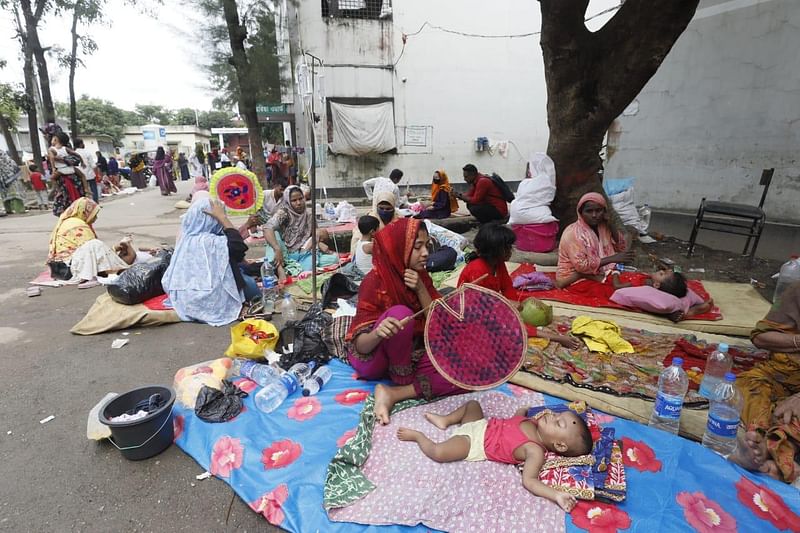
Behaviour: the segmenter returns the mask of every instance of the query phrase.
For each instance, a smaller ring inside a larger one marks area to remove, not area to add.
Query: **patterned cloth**
[[[430,411],[441,413],[452,411],[470,399],[479,400],[487,417],[510,417],[519,406],[542,403],[541,395],[533,392],[518,398],[492,391],[443,399],[433,404],[415,407],[413,403],[398,404],[393,411],[391,427],[376,426],[369,398],[363,410],[356,434],[336,456],[329,467],[325,490],[325,506],[331,519],[377,525],[390,524],[414,525],[421,523],[430,528],[446,531],[495,531],[558,532],[564,530],[563,512],[551,501],[531,495],[522,485],[515,466],[488,461],[472,462],[437,463],[425,457],[414,442],[400,442],[396,437],[396,427],[403,426],[422,431],[434,441],[443,441],[457,429],[439,430],[424,419],[424,413]]]
[[[289,186],[284,190],[282,203],[280,207],[268,222],[267,227],[275,231],[280,233],[284,243],[289,252],[298,252],[311,236],[311,218],[309,210],[304,205],[303,210],[300,214],[292,208],[290,200],[292,192],[299,191],[302,195],[302,190],[297,186]]]
[[[557,278],[561,279],[569,277],[576,273],[587,275],[601,275],[613,268],[613,264],[600,265],[601,260],[625,249],[625,238],[621,232],[613,239],[611,227],[606,223],[600,224],[597,228],[597,232],[582,219],[581,212],[583,205],[590,201],[607,208],[607,203],[604,197],[598,193],[587,193],[580,199],[577,209],[578,216],[577,221],[570,225],[564,230],[559,245]]]
[[[222,225],[212,217],[204,213],[211,208],[209,198],[202,198],[193,203],[186,213],[182,216],[181,235],[169,266],[162,279],[162,283],[164,290],[182,321],[199,321],[214,326],[226,325],[235,320],[239,315],[244,298],[238,291],[235,279],[229,263],[228,240],[222,233]]]
[[[746,399],[741,420],[750,428],[756,429],[766,436],[768,453],[778,467],[782,479],[789,483],[800,479],[800,469],[796,469],[797,456],[800,451],[800,419],[795,416],[788,423],[773,421],[773,413],[777,404],[793,395],[800,394],[800,358],[797,353],[790,353],[773,352],[769,360],[740,375],[736,383]],[[773,331],[793,335],[800,335],[800,283],[796,283],[783,292],[779,305],[770,311],[764,319],[758,322],[751,336],[754,337],[761,333]]]
[[[50,236],[48,258],[47,263],[57,261],[68,262],[77,249],[83,244],[98,237],[91,226],[100,212],[100,206],[90,199],[84,197],[76,200],[60,215],[59,219]]]
[[[97,239],[93,239],[83,244],[74,252],[69,263],[72,279],[83,280],[93,280],[101,273],[117,273],[130,267],[131,266],[121,259],[108,245]]]

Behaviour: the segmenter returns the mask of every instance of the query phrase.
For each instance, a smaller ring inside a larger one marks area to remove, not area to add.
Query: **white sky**
[[[133,110],[135,104],[157,104],[174,109],[188,107],[201,110],[210,109],[214,95],[207,87],[207,77],[197,60],[202,52],[198,43],[202,37],[194,29],[191,18],[197,15],[178,0],[167,0],[157,9],[158,17],[142,13],[142,7],[135,8],[119,0],[109,0],[104,21],[91,28],[91,34],[99,48],[92,56],[83,58],[86,66],[77,70],[75,83],[77,96],[84,94],[110,101],[124,109]],[[13,12],[7,10],[0,14],[0,59],[8,60],[8,66],[0,72],[0,82],[22,82],[22,68],[17,41],[8,37],[14,34]],[[59,19],[51,15],[40,30],[40,38],[45,46],[59,45],[67,50],[70,45],[70,18],[66,16]],[[60,68],[54,56],[48,62],[54,100],[68,102],[68,71]],[[620,0],[591,0],[587,13],[591,15],[618,4]],[[611,13],[586,24],[590,29],[595,30],[611,17]]]

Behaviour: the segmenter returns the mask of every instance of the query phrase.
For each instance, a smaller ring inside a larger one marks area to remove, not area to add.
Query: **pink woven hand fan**
[[[491,290],[473,284],[466,284],[448,298],[436,300],[431,304],[425,327],[425,343],[427,352],[437,371],[451,383],[468,390],[482,390],[494,387],[507,381],[522,366],[527,346],[527,333],[519,314],[503,296]]]

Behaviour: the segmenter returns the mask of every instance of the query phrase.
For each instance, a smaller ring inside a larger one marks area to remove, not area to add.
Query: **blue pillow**
[[[628,190],[633,186],[635,179],[634,177],[628,177],[622,178],[603,179],[603,188],[608,196],[612,196]]]

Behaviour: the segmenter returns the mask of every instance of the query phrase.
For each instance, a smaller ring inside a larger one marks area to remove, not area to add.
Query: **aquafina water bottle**
[[[723,381],[719,383],[714,391],[715,399],[711,401],[706,429],[701,443],[726,458],[735,450],[737,434],[743,402],[742,396],[735,384],[736,376],[728,371]]]
[[[683,402],[688,389],[688,377],[682,367],[683,359],[675,356],[670,367],[666,368],[659,377],[658,390],[654,407],[649,423],[650,426],[675,434],[679,432],[680,418]]]

